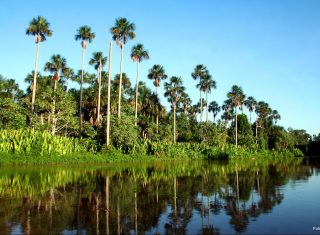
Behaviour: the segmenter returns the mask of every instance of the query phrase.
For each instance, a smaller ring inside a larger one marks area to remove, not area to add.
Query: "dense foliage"
[[[96,152],[112,151],[114,148],[123,153],[173,157],[182,156],[195,157],[202,154],[207,157],[232,156],[239,152],[251,154],[270,150],[297,153],[296,147],[305,152],[312,138],[303,130],[286,129],[276,124],[280,117],[278,111],[271,109],[265,101],[257,101],[251,96],[247,97],[241,87],[234,85],[226,95],[226,99],[220,107],[217,101],[210,100],[209,93],[218,86],[206,66],[197,64],[190,75],[198,83],[194,85],[200,91],[200,100],[193,103],[183,84],[184,78],[177,76],[168,76],[163,66],[157,64],[149,69],[148,78],[152,80],[155,87],[155,93],[143,82],[139,81],[139,63],[144,59],[149,59],[149,52],[140,44],[133,47],[130,57],[138,64],[136,83],[123,71],[123,59],[121,59],[120,72],[113,77],[103,69],[110,60],[100,52],[94,52],[89,62],[98,74],[90,74],[85,69],[84,53],[87,46],[96,37],[89,26],[83,26],[78,29],[75,39],[80,40],[83,52],[83,64],[80,71],[68,67],[67,59],[60,55],[54,54],[48,61],[43,68],[26,75],[25,80],[29,86],[25,92],[21,90],[15,80],[6,78],[0,75],[0,126],[1,132],[0,143],[2,152],[25,153],[33,152],[63,154],[88,150]],[[123,56],[123,48],[129,39],[135,39],[135,25],[120,17],[110,31]],[[46,37],[52,35],[49,23],[42,17],[31,21],[26,34],[36,36],[37,51]],[[167,80],[164,84],[164,94],[171,106],[169,111],[160,103],[161,94],[157,90],[162,85],[161,80]],[[70,81],[80,84],[80,90],[70,85]],[[314,138],[312,146],[315,146],[318,140]],[[42,69],[51,75],[42,74]],[[213,119],[208,118],[211,111]],[[110,88],[107,82],[110,78]]]

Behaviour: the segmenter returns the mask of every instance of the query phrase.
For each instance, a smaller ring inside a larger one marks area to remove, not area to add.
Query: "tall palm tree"
[[[100,111],[101,97],[101,75],[103,67],[106,65],[107,61],[107,57],[104,57],[102,52],[93,52],[92,57],[89,62],[89,64],[95,66],[93,67],[97,70],[98,88],[98,96],[97,113],[97,117],[96,122],[99,126],[101,123]]]
[[[250,124],[251,122],[251,116],[252,112],[255,110],[255,106],[257,105],[256,99],[255,101],[254,97],[250,96],[244,101],[244,104],[247,108],[249,110],[250,116]]]
[[[201,84],[201,81],[208,73],[207,67],[202,64],[198,64],[200,65],[197,65],[191,75],[194,80],[200,79],[199,80],[199,84]],[[200,87],[200,98],[201,104],[200,111],[201,109],[200,116],[200,122],[202,122],[202,112],[203,108],[202,99],[202,90]]]
[[[33,82],[32,86],[33,90],[32,91],[32,95],[31,112],[34,113],[34,107],[36,91],[37,79],[38,58],[40,43],[41,42],[45,41],[48,36],[49,38],[52,34],[52,30],[50,28],[50,24],[44,17],[40,16],[36,17],[38,18],[33,18],[28,27],[26,30],[26,34],[35,36],[35,43],[37,44],[36,49],[36,57],[34,71],[33,78]]]
[[[263,121],[272,113],[272,109],[269,106],[269,104],[263,101],[259,101],[256,106],[255,111],[257,115],[256,124],[256,143],[257,145],[258,137],[258,127],[261,128],[263,128]]]
[[[82,66],[81,73],[80,92],[79,111],[79,118],[80,132],[80,136],[82,136],[82,105],[83,87],[84,67],[84,59],[85,51],[87,47],[87,42],[91,43],[95,37],[95,33],[92,32],[90,27],[86,25],[82,26],[77,30],[75,37],[75,39],[76,41],[81,40],[82,52]]]
[[[184,93],[185,88],[182,84],[182,79],[183,78],[174,76],[172,77],[171,77],[169,82],[166,82],[164,86],[165,90],[164,96],[167,97],[168,97],[168,102],[171,102],[173,110],[174,123],[173,124],[173,140],[175,144],[176,142],[176,113],[177,103],[182,93],[183,91]]]
[[[110,40],[109,49],[109,58],[108,71],[107,88],[107,115],[106,132],[106,143],[108,147],[110,143],[110,115],[111,97],[111,79],[112,61],[112,40]]]
[[[138,44],[133,47],[132,48],[131,53],[131,57],[134,62],[137,62],[137,74],[136,78],[135,95],[135,126],[137,126],[137,119],[138,101],[138,90],[139,72],[139,65],[141,61],[150,59],[149,58],[149,55],[147,50],[145,50],[142,44]]]
[[[242,88],[236,85],[233,85],[231,90],[232,91],[228,92],[227,96],[232,102],[233,106],[235,110],[235,143],[237,147],[237,132],[238,134],[237,125],[237,111],[238,107],[242,105],[245,98],[245,94],[243,92]]]
[[[211,93],[211,89],[216,89],[216,81],[213,80],[211,75],[208,73],[206,73],[201,81],[202,82],[197,85],[197,88],[200,88],[201,91],[205,92],[206,96],[206,122],[208,122],[208,93]]]
[[[212,101],[211,103],[210,101],[209,108],[209,112],[212,112],[213,114],[213,122],[215,122],[215,119],[217,115],[220,111],[221,108],[216,101]]]
[[[135,37],[135,32],[134,34],[135,27],[134,23],[130,23],[126,18],[118,18],[117,20],[116,18],[115,26],[110,29],[111,34],[113,35],[112,37],[113,39],[120,48],[121,50],[120,71],[120,82],[119,86],[118,105],[118,116],[120,119],[121,113],[121,93],[122,87],[121,89],[122,83],[122,77],[123,71],[122,73],[123,67],[123,48],[125,43],[130,39],[134,39]]]
[[[66,89],[66,93],[68,93],[68,83],[69,79],[73,80],[74,76],[75,76],[74,71],[73,69],[69,67],[65,67],[62,71],[62,76],[65,80],[64,82]]]
[[[52,55],[52,58],[51,56],[50,61],[45,64],[44,69],[46,71],[48,71],[53,74],[52,79],[53,81],[54,79],[54,86],[53,101],[52,112],[51,110],[52,118],[52,123],[51,130],[52,128],[52,133],[54,136],[56,129],[56,123],[55,110],[56,96],[57,82],[59,81],[60,73],[60,72],[66,68],[66,59],[60,55],[59,54],[57,55]]]
[[[158,93],[158,87],[160,87],[161,81],[161,80],[165,80],[167,77],[167,76],[163,67],[162,65],[156,64],[157,65],[153,65],[153,66],[150,70],[149,68],[148,78],[151,80],[153,80],[153,83],[156,89],[157,90],[155,92],[157,97]],[[157,133],[158,133],[158,129],[159,121],[158,112],[156,118]]]

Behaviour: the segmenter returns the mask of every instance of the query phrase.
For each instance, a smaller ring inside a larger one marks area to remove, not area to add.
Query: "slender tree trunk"
[[[174,177],[174,212],[176,218],[177,216],[177,180],[175,175]]]
[[[52,113],[51,111],[52,115],[52,126],[51,124],[52,135],[55,135],[56,127],[56,119],[55,114],[56,98],[56,92],[57,84],[57,80],[55,80],[54,83],[54,91],[53,100]]]
[[[239,210],[239,180],[238,171],[236,167],[236,182],[237,186],[236,184],[237,190],[237,198],[238,212]]]
[[[200,122],[202,122],[203,118],[203,109],[202,96],[202,92],[200,87]],[[200,85],[201,83],[201,77],[200,79]]]
[[[135,234],[137,235],[138,233],[138,216],[137,201],[137,193],[134,194],[135,198]]]
[[[31,113],[34,114],[34,106],[36,93],[37,77],[38,60],[38,56],[39,52],[40,42],[37,42],[36,51],[36,59],[34,69],[34,73],[33,84],[32,89],[33,87],[32,94],[32,98],[31,109]],[[39,36],[38,34],[37,37]]]
[[[110,39],[109,50],[109,57],[108,74],[108,79],[107,90],[108,88],[107,94],[108,98],[107,103],[107,116],[106,133],[106,141],[107,147],[110,143],[110,106],[111,102],[110,102],[111,84],[111,78],[112,60],[112,42]]]
[[[208,122],[208,90],[206,90],[206,122]]]
[[[118,104],[118,118],[122,117],[121,116],[121,106],[122,90],[122,77],[123,61],[123,47],[124,45],[122,41],[121,43],[121,52],[120,69],[120,74],[119,87]]]
[[[173,103],[174,118],[174,134],[173,132],[174,143],[176,143],[176,102]]]
[[[158,135],[159,120],[159,117],[158,110],[157,108],[156,115],[156,131]],[[158,93],[158,88],[156,85],[156,98]]]
[[[120,217],[120,207],[119,202],[119,198],[118,196],[117,203],[117,221],[118,235],[122,234],[121,233]]]
[[[97,117],[97,121],[96,121],[99,126],[101,123],[100,115],[101,97],[101,78],[102,80],[101,75],[101,59],[100,61],[98,73],[98,104]]]
[[[250,118],[249,116],[250,120],[250,124],[252,124],[251,120],[251,116],[252,112],[250,110],[249,112]]]
[[[105,186],[106,198],[106,234],[109,235],[109,178],[110,177],[106,176]]]
[[[256,145],[258,142],[258,135],[257,137],[258,133],[258,118],[256,121],[255,129],[255,133]]]
[[[84,69],[84,58],[85,52],[85,48],[83,45],[82,50],[82,71],[81,76],[80,91],[80,95],[79,112],[79,121],[80,129],[79,136],[82,137],[82,128],[83,124],[82,115],[82,107],[83,85]]]
[[[237,105],[235,108],[235,142],[237,147],[237,134],[238,130],[236,129],[238,129],[237,118]]]
[[[136,92],[135,97],[135,126],[137,126],[137,121],[138,117],[137,114],[138,110],[137,112],[138,108],[138,89],[139,73],[139,61],[137,61],[137,72],[136,81],[135,94]]]

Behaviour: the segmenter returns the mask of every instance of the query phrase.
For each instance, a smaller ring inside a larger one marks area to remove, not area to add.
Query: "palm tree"
[[[74,71],[73,69],[69,67],[65,67],[62,71],[62,77],[66,80],[64,81],[66,89],[66,93],[68,93],[68,83],[69,79],[73,80],[74,76],[75,76]]]
[[[135,91],[135,126],[137,126],[137,119],[138,101],[138,89],[139,71],[139,65],[142,60],[148,60],[149,58],[149,56],[148,51],[144,50],[144,48],[142,44],[138,44],[133,47],[132,46],[131,56],[132,60],[137,62],[137,73]]]
[[[66,59],[60,55],[51,55],[53,56],[49,59],[51,60],[45,64],[44,69],[46,71],[50,71],[48,72],[53,73],[52,80],[54,80],[54,88],[53,101],[52,112],[51,110],[52,116],[52,132],[53,136],[55,134],[56,126],[56,122],[55,111],[56,95],[57,83],[59,79],[60,73],[60,72],[66,68]]]
[[[158,94],[158,88],[160,85],[161,84],[161,80],[165,80],[167,77],[167,76],[163,67],[162,65],[156,64],[157,65],[153,65],[153,66],[150,70],[149,68],[148,78],[151,80],[153,80],[153,83],[156,89],[156,97]],[[158,112],[156,118],[157,134],[158,132],[158,127],[159,123],[158,119]]]
[[[168,97],[168,102],[171,102],[173,109],[173,115],[174,119],[173,128],[173,140],[175,144],[176,142],[176,114],[177,102],[178,102],[182,92],[186,89],[185,88],[182,84],[182,79],[183,78],[174,76],[172,77],[171,77],[169,82],[166,82],[164,86],[165,90],[164,96],[167,97]]]
[[[242,88],[236,85],[233,85],[231,90],[227,95],[227,96],[231,101],[235,110],[235,143],[237,147],[237,145],[237,110],[239,106],[241,106],[245,98],[245,94],[243,93]]]
[[[26,30],[26,34],[35,36],[35,43],[37,44],[36,51],[36,58],[33,77],[33,82],[32,86],[33,90],[32,91],[32,95],[31,112],[34,113],[34,107],[36,91],[37,78],[38,58],[40,43],[46,40],[46,37],[50,37],[52,35],[52,31],[50,28],[50,24],[44,17],[40,16],[36,17],[38,18],[33,18],[28,27]]]
[[[200,64],[198,65],[197,65],[191,75],[195,81],[196,80],[199,79],[199,84],[201,84],[201,80],[208,74],[208,70],[207,70],[206,66],[205,66],[201,64]],[[200,122],[202,122],[202,112],[203,108],[202,101],[202,90],[200,86],[200,99],[201,103],[200,106],[201,104],[200,111],[201,109],[200,118]]]
[[[272,119],[276,122],[274,123],[277,124],[277,121],[281,119],[281,117],[277,110],[273,110],[271,115]]]
[[[97,70],[98,88],[98,96],[97,113],[97,117],[96,122],[99,126],[101,123],[100,111],[101,95],[101,79],[102,79],[101,75],[103,67],[106,65],[107,61],[107,57],[104,57],[102,52],[93,52],[92,57],[89,62],[89,64],[95,66],[93,67]]]
[[[190,97],[186,92],[182,92],[180,96],[180,102],[182,105],[182,109],[185,114],[191,105],[192,101]]]
[[[107,115],[106,132],[106,143],[108,147],[110,143],[110,116],[111,94],[111,79],[112,61],[112,40],[110,40],[109,49],[109,56],[108,73],[107,90]]]
[[[270,108],[268,103],[261,101],[259,102],[258,102],[256,106],[255,111],[257,115],[256,124],[256,143],[257,145],[258,137],[258,127],[261,128],[263,128],[263,122],[267,117],[268,116],[272,113],[272,109]]]
[[[117,90],[119,89],[120,85],[120,79],[122,76],[122,84],[121,89],[122,89],[121,93],[125,95],[130,95],[131,83],[129,78],[126,73],[123,73],[121,77],[120,74],[116,74],[113,81],[112,82],[112,89]]]
[[[221,117],[221,118],[225,120],[227,128],[228,126],[228,122],[233,118],[234,114],[232,108],[232,101],[229,99],[227,99],[227,101],[226,99],[221,107],[224,112]]]
[[[79,112],[79,118],[80,132],[80,136],[82,136],[82,105],[83,87],[84,67],[84,59],[85,51],[87,47],[87,42],[91,43],[95,37],[95,33],[92,32],[90,27],[86,25],[83,25],[85,26],[81,26],[77,31],[77,33],[75,36],[75,40],[81,40],[82,52],[82,63],[80,89],[80,93]]]
[[[255,109],[255,107],[257,104],[256,100],[251,96],[249,96],[244,102],[244,104],[247,108],[249,110],[250,116],[250,124],[251,122],[251,115],[252,113]]]
[[[211,101],[209,105],[209,109],[208,111],[213,113],[213,122],[215,122],[215,119],[217,115],[220,111],[221,108],[216,101],[212,101],[212,103]]]
[[[110,29],[111,34],[113,35],[112,37],[113,39],[120,48],[121,50],[120,71],[120,82],[118,100],[118,116],[120,119],[121,113],[121,93],[122,87],[121,89],[122,84],[122,80],[123,58],[123,48],[125,43],[130,39],[134,39],[135,37],[135,32],[134,34],[135,27],[134,23],[130,23],[126,18],[118,18],[117,20],[116,18],[115,26]]]
[[[207,72],[204,76],[200,83],[197,86],[198,89],[199,87],[201,91],[205,92],[206,96],[206,122],[208,122],[208,93],[211,93],[211,89],[216,89],[216,82],[212,79],[211,75]]]

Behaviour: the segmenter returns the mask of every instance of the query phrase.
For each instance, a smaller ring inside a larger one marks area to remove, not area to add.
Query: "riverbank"
[[[213,147],[209,148],[205,148],[197,152],[188,148],[182,149],[181,146],[177,147],[175,151],[179,151],[179,154],[175,155],[171,150],[171,152],[166,149],[161,152],[155,152],[155,155],[137,153],[127,154],[123,153],[119,150],[113,149],[111,150],[93,153],[76,153],[64,155],[51,154],[47,155],[33,154],[0,153],[0,165],[54,165],[65,164],[69,165],[76,164],[99,164],[108,163],[131,162],[163,161],[180,160],[209,160],[230,161],[230,160],[238,162],[253,162],[286,158],[302,157],[299,153],[295,154],[289,151],[280,152],[272,150],[263,150],[251,152],[238,147],[237,149],[231,148],[227,148],[219,150]],[[168,146],[169,150],[173,146]]]

